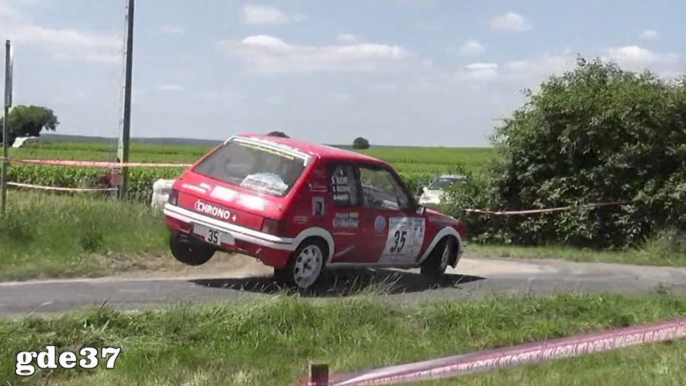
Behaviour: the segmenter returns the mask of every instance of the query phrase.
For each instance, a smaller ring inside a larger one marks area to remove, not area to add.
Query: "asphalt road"
[[[370,270],[347,270],[329,274],[323,284],[306,296],[314,299],[345,298],[364,285],[372,284],[385,291],[384,301],[406,303],[465,298],[495,294],[549,293],[558,291],[595,292],[608,292],[634,295],[659,291],[686,294],[686,268],[664,268],[603,264],[573,263],[558,261],[525,261],[463,258],[456,269],[450,269],[446,279],[439,283],[421,277],[416,271]],[[120,310],[131,310],[175,304],[192,304],[221,301],[234,301],[269,297],[279,290],[269,275],[269,269],[255,262],[253,266],[234,271],[196,277],[138,278],[109,278],[0,283],[0,315],[6,316],[33,313],[52,313],[100,306],[106,304]]]

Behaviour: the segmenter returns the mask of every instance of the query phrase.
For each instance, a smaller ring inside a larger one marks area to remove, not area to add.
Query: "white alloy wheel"
[[[295,258],[292,273],[294,282],[300,289],[305,289],[313,285],[319,276],[323,267],[324,259],[322,251],[318,245],[313,244],[303,248]]]

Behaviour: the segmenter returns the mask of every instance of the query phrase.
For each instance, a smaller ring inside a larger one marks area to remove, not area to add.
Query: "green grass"
[[[142,264],[153,265],[167,249],[165,238],[167,234],[161,215],[142,205],[124,204],[111,200],[78,197],[58,196],[11,191],[8,197],[8,214],[0,219],[0,280],[59,277],[98,276],[140,268]]]
[[[662,343],[630,348],[578,358],[572,358],[541,364],[525,366],[519,368],[499,371],[461,378],[459,385],[469,386],[473,385],[506,386],[516,385],[539,386],[558,385],[573,386],[642,386],[665,385],[680,386],[686,384],[686,363],[684,356],[686,349],[686,342],[681,341],[668,344]],[[423,386],[454,386],[456,379],[450,380],[416,383]]]
[[[469,244],[469,254],[481,257],[507,258],[518,259],[550,259],[570,261],[575,262],[606,263],[629,264],[651,266],[670,266],[681,267],[686,266],[686,252],[663,238],[659,237],[647,242],[643,247],[624,251],[598,251],[559,246],[537,247],[502,246]]]
[[[148,204],[123,203],[109,199],[80,196],[50,195],[11,191],[8,200],[8,215],[0,218],[0,280],[12,280],[77,277],[97,277],[132,271],[181,268],[168,253],[167,238],[168,233],[161,213],[151,210]],[[686,259],[683,248],[664,238],[652,241],[643,248],[624,252],[601,252],[559,247],[548,247],[534,248],[469,245],[465,256],[475,258],[491,257],[502,258],[557,259],[572,261],[637,264],[641,265],[686,266]]]
[[[559,337],[606,328],[632,325],[677,317],[686,314],[686,298],[661,295],[637,298],[572,294],[547,297],[493,298],[478,301],[448,302],[403,307],[388,305],[368,297],[318,303],[282,296],[268,301],[217,305],[192,308],[181,305],[169,309],[139,313],[119,313],[106,309],[43,319],[36,317],[0,321],[0,336],[4,337],[0,352],[0,374],[14,374],[15,353],[22,350],[39,350],[48,345],[56,345],[61,350],[90,346],[115,346],[123,348],[114,370],[83,371],[43,370],[31,378],[8,377],[11,385],[36,385],[48,382],[52,385],[296,385],[309,361],[325,361],[336,372],[347,372]],[[684,379],[683,343],[656,345],[652,347],[559,362],[518,370],[473,376],[463,379],[467,385],[496,385],[515,384],[538,385],[559,384],[584,384],[595,373],[603,377],[591,384],[677,385]],[[457,384],[454,380],[434,384]]]
[[[454,172],[457,165],[471,171],[477,171],[495,155],[492,148],[455,148],[433,147],[390,147],[378,146],[359,152],[382,159],[390,163],[401,173],[433,173],[438,174]],[[10,157],[14,158],[83,160],[98,161],[113,161],[116,157],[116,144],[55,142],[35,144],[24,148],[10,148]],[[171,163],[193,163],[209,151],[213,147],[202,146],[132,144],[130,156],[132,162]]]

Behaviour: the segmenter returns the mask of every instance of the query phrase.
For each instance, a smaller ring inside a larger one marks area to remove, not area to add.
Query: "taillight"
[[[167,201],[170,205],[177,206],[178,201],[178,197],[179,193],[178,190],[172,188],[168,197],[168,201]]]
[[[263,222],[261,231],[268,234],[277,236],[279,233],[279,224],[277,220],[266,218]]]

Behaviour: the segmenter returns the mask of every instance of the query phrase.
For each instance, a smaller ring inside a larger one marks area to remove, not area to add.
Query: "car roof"
[[[466,178],[465,176],[461,175],[448,174],[446,175],[441,175],[437,178],[455,179],[462,179]]]
[[[353,162],[365,162],[380,165],[389,166],[389,164],[382,160],[356,152],[325,145],[318,144],[290,138],[285,138],[274,136],[255,134],[247,133],[249,134],[238,134],[236,137],[248,138],[269,141],[294,148],[302,152],[326,159]]]

